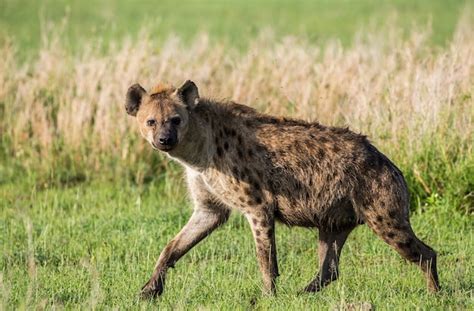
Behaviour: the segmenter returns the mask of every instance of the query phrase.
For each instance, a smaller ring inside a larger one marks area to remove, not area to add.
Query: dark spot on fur
[[[260,236],[261,232],[258,230],[255,231],[256,236]]]
[[[262,253],[263,256],[267,257],[268,255],[267,256],[268,252],[267,249],[262,245],[260,244],[258,247],[259,252]],[[262,243],[262,241],[258,242],[261,243]]]
[[[253,218],[252,221],[254,225],[257,225],[258,221],[256,218]]]
[[[318,153],[318,159],[321,160],[324,158],[325,154],[325,152],[323,148],[319,148]]]
[[[390,231],[387,233],[387,237],[390,239],[393,239],[395,237],[395,233],[394,233]]]
[[[230,132],[230,136],[235,137],[237,133],[236,132],[234,129],[231,129]]]
[[[223,151],[221,147],[219,145],[216,150],[218,156],[221,157],[223,156]]]
[[[258,197],[255,197],[255,202],[260,205],[261,203],[262,205],[262,198],[260,196],[256,196]]]
[[[212,199],[207,199],[202,203],[206,206],[210,206],[214,203]]]
[[[244,201],[245,203],[245,198],[241,196],[239,197],[239,201],[243,203]]]
[[[409,237],[406,241],[402,242],[397,242],[397,246],[400,248],[405,249],[409,249],[411,246],[413,242],[413,238],[411,237]]]
[[[367,208],[368,208],[373,205],[374,201],[374,197],[371,195],[367,195],[369,196],[365,196],[364,200],[367,206]]]
[[[266,149],[265,147],[261,145],[257,145],[256,147],[255,145],[255,149],[257,153],[263,153],[267,150]]]
[[[297,161],[297,166],[300,167],[305,168],[309,166],[310,165],[308,160],[306,159],[301,159]]]
[[[234,177],[238,177],[240,172],[238,167],[236,166],[235,165],[232,169],[232,173]]]
[[[405,230],[405,226],[402,224],[395,224],[394,227],[394,229],[399,231],[403,231]]]
[[[224,148],[227,152],[229,148],[229,143],[226,141],[224,144]]]
[[[245,167],[243,169],[243,179],[245,180],[249,180],[251,177],[251,173],[249,168]]]
[[[238,135],[237,140],[238,140],[238,144],[241,145],[243,141],[242,136],[240,135]]]
[[[310,197],[310,193],[307,191],[305,191],[305,197],[306,201],[309,201]]]
[[[237,148],[237,154],[239,159],[242,159],[243,157],[243,153],[241,149],[239,148]]]
[[[253,150],[252,149],[248,149],[247,152],[249,158],[251,158],[253,155]]]
[[[251,179],[250,177],[250,183],[254,189],[254,190],[258,191],[262,190],[261,189],[260,185],[256,179],[252,177]]]
[[[392,210],[388,212],[388,214],[390,218],[395,219],[396,219],[396,212]]]
[[[329,141],[327,137],[323,136],[320,136],[319,139],[320,142],[323,143],[323,144],[328,142]]]
[[[383,217],[379,215],[376,217],[376,221],[380,223],[384,222],[383,221]]]

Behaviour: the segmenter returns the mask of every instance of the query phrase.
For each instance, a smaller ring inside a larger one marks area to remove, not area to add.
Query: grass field
[[[327,309],[353,303],[369,302],[378,309],[412,309],[419,308],[429,310],[472,309],[474,305],[472,300],[474,259],[472,251],[474,244],[472,223],[467,217],[452,212],[449,203],[436,199],[412,215],[412,223],[421,238],[439,251],[439,269],[443,290],[436,297],[427,293],[423,277],[419,269],[406,263],[366,227],[357,228],[347,242],[341,262],[341,278],[323,291],[314,295],[297,296],[296,292],[312,279],[317,267],[316,251],[317,239],[313,230],[290,228],[280,225],[276,228],[281,275],[278,282],[278,296],[274,298],[261,297],[260,276],[254,255],[253,239],[245,219],[236,214],[226,226],[216,232],[182,259],[170,273],[164,296],[156,303],[138,302],[137,291],[149,275],[160,250],[185,222],[190,214],[183,192],[176,179],[169,185],[158,180],[144,187],[129,186],[118,183],[94,183],[66,188],[39,189],[34,187],[2,187],[2,213],[3,251],[1,284],[4,306],[85,308],[119,306],[123,309],[133,308],[196,309],[201,308],[234,310],[252,308],[250,302],[256,298],[256,309]]]
[[[356,309],[368,304],[378,309],[474,310],[474,149],[474,10],[462,1],[260,1],[224,1],[145,2],[16,1],[0,0],[0,199],[0,309],[218,309]],[[138,290],[148,278],[160,251],[192,214],[179,167],[154,151],[142,140],[132,119],[126,116],[123,106],[125,90],[136,81],[149,88],[160,79],[178,84],[189,77],[197,82],[202,95],[218,98],[229,98],[266,112],[345,126],[364,133],[401,168],[408,182],[412,200],[412,224],[419,237],[437,250],[442,291],[437,295],[428,295],[420,269],[406,263],[365,226],[353,231],[343,251],[340,279],[318,294],[299,296],[295,293],[314,277],[317,265],[317,232],[277,225],[277,241],[281,276],[278,281],[276,298],[261,296],[261,283],[251,234],[246,220],[235,212],[230,222],[185,256],[169,274],[165,295],[155,302],[138,301]]]
[[[54,26],[62,29],[62,39],[71,51],[81,51],[80,46],[86,41],[93,40],[105,45],[125,36],[135,37],[138,32],[146,28],[156,41],[163,41],[171,32],[187,40],[192,38],[199,32],[211,33],[212,37],[241,48],[246,46],[249,40],[255,37],[264,29],[269,28],[276,32],[279,36],[298,35],[306,37],[313,41],[322,41],[337,38],[345,44],[351,43],[355,31],[368,24],[381,25],[389,18],[398,20],[401,27],[408,32],[415,24],[424,25],[430,23],[433,29],[433,34],[430,40],[436,44],[444,44],[454,31],[458,16],[464,8],[465,0],[398,0],[388,1],[366,0],[337,0],[333,1],[321,0],[262,0],[258,1],[246,0],[229,0],[221,1],[203,0],[185,0],[177,2],[172,0],[148,1],[107,0],[103,1],[86,1],[49,0],[41,1],[19,0],[1,0],[0,5],[0,38],[12,35],[21,47],[21,52],[27,55],[38,50],[44,37]]]

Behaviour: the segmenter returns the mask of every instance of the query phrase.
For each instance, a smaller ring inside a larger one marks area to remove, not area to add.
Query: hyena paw
[[[322,288],[321,284],[319,280],[314,280],[305,287],[297,292],[298,295],[302,295],[308,293],[312,293],[319,292]]]
[[[153,299],[159,296],[163,293],[163,284],[160,283],[162,282],[157,282],[154,280],[149,280],[142,288],[140,294],[140,298],[146,300]]]

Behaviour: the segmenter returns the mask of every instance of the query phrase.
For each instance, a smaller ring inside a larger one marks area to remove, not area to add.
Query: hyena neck
[[[170,156],[185,166],[193,169],[197,171],[202,171],[209,167],[210,158],[209,151],[209,146],[210,142],[209,135],[206,125],[200,120],[200,117],[191,113],[188,123],[188,129],[182,140],[178,145],[178,147],[169,153]]]
[[[186,166],[201,172],[211,167],[219,169],[225,166],[229,166],[230,157],[228,156],[233,144],[242,144],[242,135],[238,132],[242,130],[239,120],[241,111],[235,111],[234,104],[221,104],[206,100],[201,100],[197,106],[190,114],[188,129],[183,140],[183,145],[170,155]],[[250,107],[242,108],[247,109],[253,111]]]

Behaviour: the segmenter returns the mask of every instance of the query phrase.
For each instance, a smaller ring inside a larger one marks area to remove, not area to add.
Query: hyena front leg
[[[176,236],[167,245],[160,255],[151,278],[142,288],[141,293],[141,298],[153,298],[162,294],[164,289],[166,273],[169,267],[173,267],[175,263],[193,247],[210,234],[215,229],[227,221],[230,211],[217,206],[215,207],[200,207],[195,209],[191,217],[188,222]]]
[[[265,214],[246,214],[246,217],[250,224],[254,238],[256,246],[257,257],[264,284],[264,293],[269,294],[274,294],[276,290],[275,286],[276,278],[279,274],[278,270],[277,257],[275,238],[275,231],[274,216]]]

